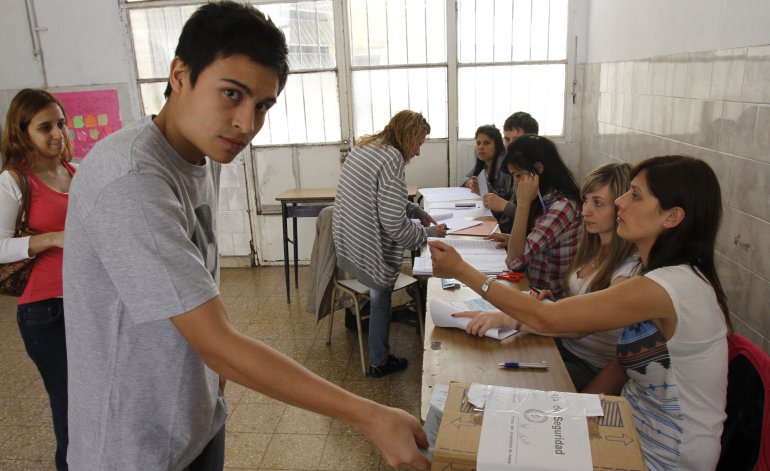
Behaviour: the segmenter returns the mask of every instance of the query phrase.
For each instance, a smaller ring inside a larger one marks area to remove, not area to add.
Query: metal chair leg
[[[358,336],[360,357],[361,361],[362,371],[365,377],[367,375],[366,354],[364,350],[363,334],[362,329],[361,317],[360,306],[359,301],[357,296],[354,296],[354,303],[357,326],[357,332]]]
[[[330,313],[328,316],[329,319],[328,330],[326,345],[331,345],[331,339],[333,323],[333,319],[335,310],[337,290],[336,286],[332,288],[331,301],[331,308]]]

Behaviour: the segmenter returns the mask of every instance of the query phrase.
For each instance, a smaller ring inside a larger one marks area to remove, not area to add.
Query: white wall
[[[770,44],[770,29],[767,24],[770,17],[770,1],[761,0],[588,0],[588,17],[587,62],[604,62],[635,59],[684,52],[710,51],[721,49]]]
[[[0,17],[0,29],[3,33],[3,39],[0,43],[0,59],[3,65],[0,80],[0,122],[4,124],[6,110],[10,101],[19,89],[27,87],[44,87],[54,91],[71,91],[114,88],[118,90],[122,119],[124,126],[140,117],[138,96],[134,79],[134,70],[127,27],[121,16],[117,1],[91,0],[80,0],[76,2],[65,2],[57,0],[32,0],[32,4],[37,18],[42,59],[35,54],[24,0],[2,0],[2,13]]]

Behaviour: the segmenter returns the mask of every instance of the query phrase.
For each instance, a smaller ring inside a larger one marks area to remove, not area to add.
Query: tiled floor
[[[408,357],[410,365],[406,371],[378,380],[364,378],[360,368],[356,333],[345,329],[340,310],[335,317],[332,344],[326,345],[327,320],[316,325],[315,316],[304,311],[307,268],[300,270],[300,291],[293,290],[291,306],[286,304],[282,266],[250,269],[222,269],[222,295],[232,322],[239,330],[259,339],[299,361],[318,374],[347,389],[381,403],[399,407],[418,417],[422,358],[421,344],[414,328],[394,322],[391,328],[391,345],[393,352]],[[227,425],[226,470],[335,470],[363,471],[391,469],[364,437],[343,423],[289,406],[230,382],[226,390],[230,413]],[[0,297],[0,470],[53,470],[54,442],[46,393],[36,369],[25,353],[15,320],[15,298]]]

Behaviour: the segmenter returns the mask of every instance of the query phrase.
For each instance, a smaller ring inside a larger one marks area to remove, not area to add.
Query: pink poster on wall
[[[116,89],[103,90],[55,93],[56,97],[61,101],[65,109],[67,117],[67,125],[73,145],[74,157],[84,158],[96,142],[122,127],[119,110],[119,103]]]

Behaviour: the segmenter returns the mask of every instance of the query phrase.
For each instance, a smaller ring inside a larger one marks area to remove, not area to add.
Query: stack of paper
[[[472,200],[480,200],[482,197],[471,192],[469,188],[465,187],[440,187],[438,188],[420,188],[419,191],[422,195],[426,203]]]
[[[448,239],[432,238],[428,240],[438,240],[454,247],[460,254],[466,262],[479,271],[486,274],[495,274],[504,272],[509,270],[505,262],[506,254],[506,250],[496,248],[497,242],[493,241],[474,239]],[[433,275],[432,261],[430,251],[424,251],[424,255],[415,258],[413,269],[413,275]]]

